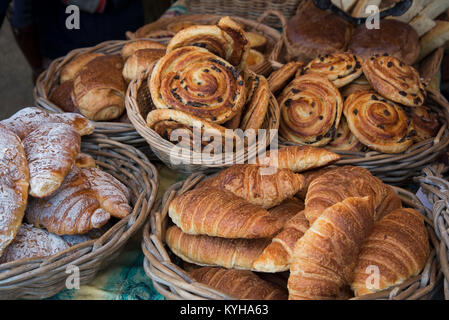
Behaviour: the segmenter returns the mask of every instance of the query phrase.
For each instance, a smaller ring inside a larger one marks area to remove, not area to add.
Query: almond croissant
[[[399,284],[411,277],[417,275],[423,269],[429,254],[429,245],[427,232],[423,218],[420,213],[413,209],[407,208],[402,208],[391,212],[376,223],[372,232],[365,241],[358,259],[358,262],[354,270],[354,278],[351,286],[356,296],[359,296],[380,291]],[[375,276],[375,271],[379,272],[377,281],[371,275]]]
[[[371,231],[374,223],[372,201],[367,197],[361,198],[351,197],[328,208],[320,215],[295,245],[292,264],[290,268],[290,274],[288,282],[289,299],[304,299],[308,300],[336,298],[342,286],[350,282],[353,270],[364,241]]]
[[[169,215],[175,224],[188,234],[202,234],[219,237],[230,238],[264,238],[271,237],[282,229],[283,221],[275,217],[270,216],[269,212],[261,207],[250,203],[228,191],[210,187],[208,188],[199,188],[188,191],[176,197],[169,205]]]
[[[293,173],[292,171],[287,169],[265,168],[255,165],[245,164],[234,165],[220,172],[214,177],[205,180],[196,186],[200,189],[202,186],[213,187],[230,191],[236,195],[244,199],[253,204],[262,206],[264,208],[270,208],[280,204],[284,200],[293,196],[303,187],[304,179],[302,175]]]

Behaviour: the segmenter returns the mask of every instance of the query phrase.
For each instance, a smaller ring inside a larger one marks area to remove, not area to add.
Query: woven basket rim
[[[237,163],[243,163],[256,156],[259,151],[259,145],[269,145],[274,136],[268,137],[269,136],[258,137],[258,141],[245,148],[245,152],[238,154],[236,158],[233,157],[232,161],[224,161],[225,153],[216,154],[208,160],[202,159],[201,153],[193,152],[186,156],[186,154],[177,155],[172,152],[176,146],[171,142],[164,139],[152,129],[147,126],[146,121],[141,114],[138,99],[138,93],[140,88],[146,85],[146,79],[148,78],[151,67],[144,70],[137,78],[130,82],[126,95],[125,104],[129,118],[140,135],[143,136],[155,154],[166,164],[170,167],[171,163],[168,159],[173,159],[180,163],[188,166],[187,172],[191,172],[205,170],[227,166]],[[280,116],[279,111],[279,106],[275,103],[270,102],[266,118],[266,123],[267,135],[269,135],[269,129],[278,129]],[[274,97],[271,101],[275,101]],[[235,151],[232,155],[236,155]]]
[[[190,277],[183,269],[172,262],[168,253],[169,249],[166,249],[164,235],[169,221],[168,210],[169,204],[179,192],[184,192],[193,188],[196,184],[209,175],[201,173],[194,173],[186,179],[175,183],[169,187],[155,205],[143,230],[142,248],[144,255],[144,269],[147,276],[151,279],[156,290],[168,299],[233,299],[233,298],[206,285],[199,283]],[[434,232],[433,223],[428,217],[428,211],[413,193],[401,188],[392,186],[406,206],[414,207],[422,214],[428,230],[431,249],[426,265],[421,273],[399,285],[380,292],[351,299],[352,300],[365,300],[388,299],[398,300],[407,299],[421,299],[430,297],[436,290],[442,278],[442,274],[438,267],[436,257],[438,249],[438,242]]]
[[[415,182],[419,183],[423,192],[432,206],[432,210],[428,210],[428,217],[433,221],[435,233],[439,243],[438,257],[443,275],[444,275],[443,290],[445,300],[449,300],[449,215],[449,183],[447,179],[447,173],[448,167],[442,163],[436,163],[431,166],[426,168],[422,171],[422,175],[414,178]]]
[[[69,265],[75,265],[79,267],[82,284],[90,281],[97,271],[104,267],[104,263],[109,260],[122,249],[125,244],[144,224],[155,201],[159,185],[159,175],[157,169],[142,152],[131,146],[95,134],[83,138],[82,145],[82,151],[89,153],[95,158],[98,165],[123,182],[131,177],[135,179],[134,185],[128,186],[133,196],[132,214],[118,221],[99,238],[90,240],[71,247],[54,255],[48,257],[24,259],[0,264],[0,299],[21,298],[30,299],[50,297],[65,288],[65,282],[68,275],[65,271]],[[109,170],[114,168],[114,172]]]

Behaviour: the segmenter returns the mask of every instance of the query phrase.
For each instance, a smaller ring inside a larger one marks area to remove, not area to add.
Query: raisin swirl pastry
[[[385,153],[399,153],[408,149],[413,144],[412,133],[412,126],[404,110],[398,105],[392,102],[386,100],[379,95],[373,92],[358,92],[351,95],[346,99],[343,111],[351,131],[363,144],[374,150]]]
[[[417,133],[413,137],[416,142],[420,142],[425,140],[436,136],[442,124],[439,122],[437,113],[428,107],[424,106],[420,107],[412,108],[407,108],[406,111],[413,125],[413,133]]]
[[[199,25],[186,28],[178,32],[170,41],[167,47],[167,54],[180,47],[193,46],[204,48],[226,60],[231,64],[242,69],[246,68],[246,63],[250,48],[250,44],[243,29],[238,24],[228,17],[224,17],[218,21],[217,25]]]
[[[324,76],[331,80],[337,88],[343,87],[359,77],[362,73],[361,61],[354,54],[347,52],[343,53],[338,53],[322,55],[319,55],[302,69],[297,72],[297,76],[314,73]]]
[[[400,60],[392,56],[386,54],[381,56],[377,55],[365,60],[362,64],[363,72],[374,90],[386,98],[395,102],[411,107],[421,106],[424,102],[426,93],[424,86],[420,79],[419,73],[411,66],[404,63]]]
[[[328,144],[333,137],[336,128],[338,128],[343,107],[343,101],[338,90],[332,82],[326,78],[315,74],[301,76],[296,78],[286,87],[278,98],[281,114],[280,134],[287,140],[298,143],[316,146],[322,146]]]
[[[363,146],[350,130],[347,123],[346,118],[343,116],[341,119],[339,126],[333,139],[326,147],[332,151],[350,151],[348,152],[360,151],[363,147]]]
[[[173,50],[158,61],[155,66],[148,82],[149,88],[154,105],[160,109],[176,109],[215,123],[221,124],[231,119],[242,110],[246,97],[243,74],[225,60],[202,48],[190,46]]]

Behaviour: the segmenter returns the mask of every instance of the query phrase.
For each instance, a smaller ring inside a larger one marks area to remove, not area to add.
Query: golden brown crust
[[[416,133],[413,137],[415,142],[420,142],[425,140],[436,136],[441,126],[440,122],[439,122],[437,113],[430,108],[425,106],[420,106],[422,107],[408,108],[405,110],[407,114],[411,120],[412,126]]]
[[[320,55],[307,64],[302,70],[297,72],[297,76],[314,73],[326,77],[338,88],[343,87],[359,77],[362,73],[362,69],[361,60],[353,54],[348,52],[339,53]]]
[[[271,73],[267,80],[269,85],[270,90],[274,93],[283,88],[293,78],[296,73],[304,64],[304,63],[296,61],[291,61],[282,66],[281,68]]]
[[[429,251],[429,244],[427,231],[422,217],[420,213],[413,209],[408,208],[404,208],[393,211],[376,223],[372,232],[366,240],[363,246],[356,266],[354,270],[353,279],[351,286],[356,296],[360,296],[371,293],[377,292],[399,284],[411,277],[417,275],[424,267]],[[376,283],[367,282],[368,278],[374,270],[375,267],[378,270],[379,280],[376,288]]]
[[[374,223],[372,201],[367,197],[362,198],[350,197],[326,209],[298,241],[295,246],[288,283],[289,299],[304,299],[308,300],[323,299],[335,299],[338,295],[341,287],[351,281],[352,272],[365,239],[371,231]]]
[[[120,54],[123,59],[123,61],[125,61],[137,51],[139,50],[146,49],[163,50],[165,53],[166,47],[166,45],[154,41],[148,40],[138,40],[136,41],[130,42],[126,44],[123,46]]]
[[[286,300],[288,296],[286,290],[274,284],[260,278],[255,274],[249,271],[236,270],[220,268],[213,268],[205,267],[189,272],[190,276],[199,282],[210,286],[230,296],[240,300]]]
[[[183,232],[194,235],[201,234],[217,237],[234,238],[264,238],[271,237],[278,232],[282,227],[282,221],[275,217],[271,217],[268,211],[259,206],[250,203],[228,191],[212,187],[207,188],[197,188],[179,195],[170,203],[169,210],[169,214],[175,224],[182,229]]]
[[[270,208],[280,204],[284,200],[293,196],[302,188],[304,179],[302,175],[293,173],[291,170],[285,169],[264,168],[257,165],[245,164],[240,165],[238,164],[223,170],[214,177],[203,182],[199,186],[204,185],[230,191],[236,195],[255,205],[259,205],[265,208]]]
[[[199,265],[208,266],[222,266],[228,268],[251,270],[252,263],[268,244],[270,240],[265,238],[255,239],[230,239],[218,237],[212,237],[204,235],[191,235],[184,232],[176,226],[172,226],[166,230],[165,242],[172,252],[185,261]]]
[[[381,55],[387,53],[401,60],[410,65],[416,62],[420,51],[419,38],[417,33],[409,24],[391,19],[383,19],[381,22],[381,27],[377,29],[369,29],[363,24],[355,28],[349,44],[349,50],[363,59],[368,59],[372,56],[377,54]]]
[[[91,61],[80,70],[74,80],[73,99],[75,104],[83,115],[92,120],[97,121],[113,120],[121,116],[125,109],[124,101],[126,89],[126,83],[122,75],[123,63],[121,57],[117,55],[107,55],[109,56],[98,57]]]
[[[250,49],[248,55],[246,62],[248,69],[253,71],[256,72],[260,66],[262,64],[266,61],[265,58],[265,56],[263,54],[256,50]]]
[[[402,107],[390,101],[386,100],[381,96],[374,92],[358,92],[351,95],[345,100],[344,109],[344,115],[346,119],[350,130],[360,142],[374,150],[385,153],[399,153],[405,151],[413,144],[412,131],[412,125]]]
[[[305,200],[308,189],[312,181],[326,172],[335,169],[335,167],[324,167],[319,169],[311,170],[307,171],[301,174],[304,176],[304,187],[300,190],[298,192],[295,196],[301,199]]]
[[[246,32],[246,39],[247,37],[249,43],[249,47],[256,50],[263,51],[267,43],[267,39],[264,35],[254,32]]]
[[[293,142],[315,146],[323,146],[330,142],[339,123],[343,107],[343,101],[338,90],[332,82],[327,79],[315,74],[310,74],[295,78],[283,91],[278,100],[281,112],[280,134],[286,139]]]
[[[30,189],[29,193],[34,197],[41,198],[48,196],[55,192],[61,185],[75,162],[76,157],[80,151],[81,143],[81,139],[79,133],[72,127],[68,125],[59,123],[46,123],[30,133],[23,140],[23,146],[26,154],[30,175]]]
[[[0,257],[8,245],[13,241],[21,225],[27,204],[28,199],[29,177],[29,171],[26,158],[26,154],[19,137],[0,123],[0,210],[1,214],[0,225]]]
[[[264,158],[258,158],[258,163],[262,165],[271,165],[281,169],[288,169],[294,172],[301,172],[322,167],[333,163],[340,160],[340,156],[337,154],[326,149],[308,146],[288,146],[280,149],[275,152],[267,151]]]
[[[75,159],[75,163],[74,164],[79,168],[94,168],[96,167],[96,163],[94,158],[91,156],[87,154],[83,153],[79,153],[76,157]]]
[[[319,176],[314,178],[310,183],[305,201],[306,206],[305,215],[311,224],[318,218],[325,209],[334,204],[340,202],[349,197],[362,197],[369,196],[373,202],[373,206],[376,211],[375,221],[383,215],[388,213],[387,210],[392,210],[400,207],[400,201],[386,202],[386,199],[393,198],[391,192],[391,187],[385,184],[379,179],[371,174],[368,170],[361,167],[353,166],[343,166],[334,168],[323,173]]]
[[[246,95],[243,76],[237,69],[221,58],[202,48],[190,46],[172,50],[157,62],[150,76],[148,83],[152,98],[156,107],[160,109],[169,108],[179,110],[218,124],[224,123],[232,118],[241,111],[245,103]]]
[[[155,62],[163,56],[165,55],[165,49],[141,49],[134,52],[126,61],[124,65],[122,73],[124,78],[126,82],[129,82],[136,78],[143,71],[151,66]]]
[[[341,119],[339,126],[333,139],[326,147],[327,148],[332,151],[348,151],[353,152],[360,151],[364,147],[362,143],[358,140],[350,130],[345,117],[343,116]]]
[[[67,80],[56,87],[51,93],[48,99],[66,112],[80,112],[74,104],[72,100],[73,80]]]
[[[32,198],[29,202],[26,213],[26,218],[27,222],[39,228],[44,228],[53,233],[60,235],[64,235],[83,234],[95,228],[99,228],[108,222],[110,218],[110,214],[101,208],[99,202],[96,198],[96,194],[92,190],[89,182],[86,176],[82,173],[82,169],[73,166],[60,188],[56,192],[50,196],[42,199]]]
[[[398,103],[411,107],[421,106],[424,102],[426,94],[425,88],[420,79],[419,74],[416,69],[411,66],[404,63],[395,57],[387,55],[377,55],[365,60],[362,64],[364,74],[372,87],[384,97]]]
[[[266,78],[261,75],[255,75],[252,81],[254,82],[253,87],[252,94],[244,108],[243,117],[240,123],[239,127],[243,130],[252,129],[256,130],[262,127],[268,108],[271,99],[271,103],[275,100],[270,91]]]
[[[90,53],[84,53],[79,55],[66,64],[61,70],[60,75],[60,83],[64,83],[66,81],[70,80],[74,80],[78,72],[86,65],[91,61],[96,58],[105,55],[102,53],[88,52]]]

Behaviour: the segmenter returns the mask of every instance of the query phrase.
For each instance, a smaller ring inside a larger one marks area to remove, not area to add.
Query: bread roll
[[[60,84],[70,80],[74,80],[78,72],[87,64],[94,59],[105,55],[103,53],[91,52],[87,52],[77,56],[69,62],[61,69],[60,76]]]
[[[137,51],[144,49],[157,50],[157,51],[162,50],[165,52],[166,48],[166,45],[154,41],[148,40],[137,40],[128,43],[123,46],[122,49],[120,53],[123,60],[124,61],[125,61]]]
[[[128,83],[134,79],[136,79],[141,72],[148,68],[165,54],[165,49],[141,49],[136,51],[126,60],[122,73],[125,80]]]
[[[51,93],[48,99],[55,104],[65,112],[80,112],[74,104],[72,100],[73,80],[67,80],[56,87]]]

